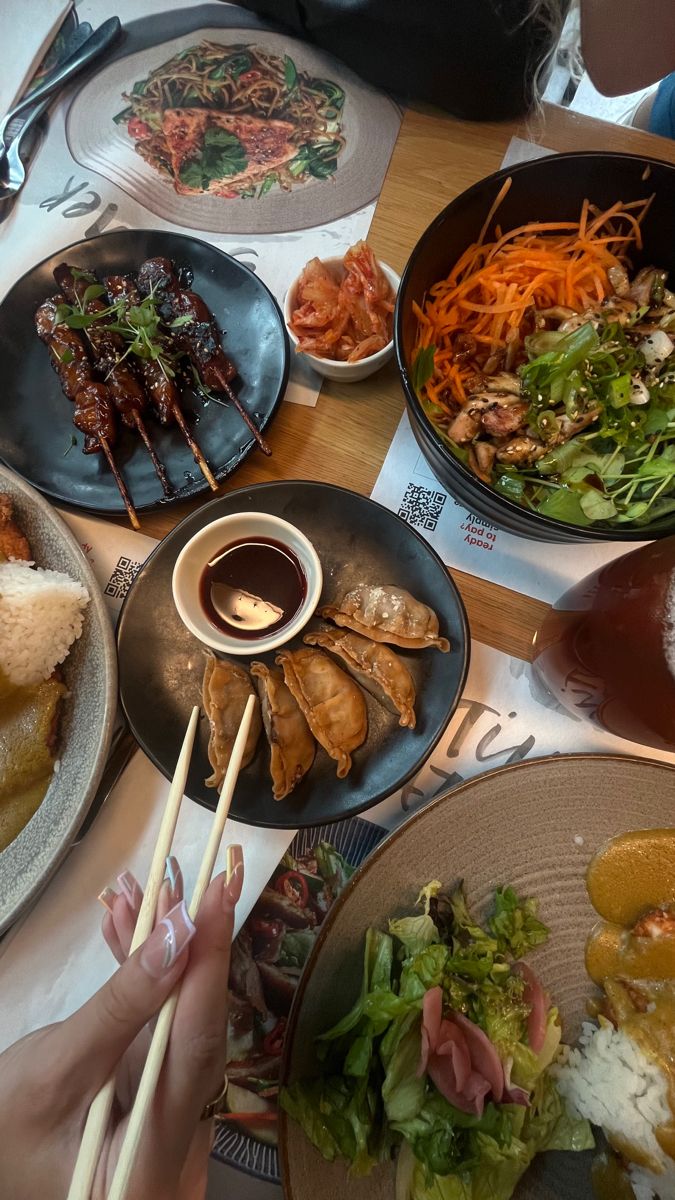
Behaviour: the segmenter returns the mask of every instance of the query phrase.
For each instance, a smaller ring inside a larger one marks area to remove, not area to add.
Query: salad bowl
[[[583,152],[547,156],[500,170],[465,190],[443,209],[419,239],[403,273],[397,301],[394,328],[396,355],[412,430],[422,452],[440,483],[468,510],[509,533],[543,542],[635,541],[667,536],[675,531],[675,504],[652,521],[649,512],[619,522],[594,519],[583,525],[529,508],[482,480],[452,448],[430,417],[416,370],[417,315],[414,306],[423,306],[432,286],[445,277],[469,246],[477,241],[486,222],[486,241],[493,241],[497,226],[504,233],[531,223],[577,222],[585,200],[605,211],[618,202],[650,201],[641,225],[642,247],[630,245],[631,279],[641,267],[649,265],[664,270],[675,280],[675,249],[671,235],[672,214],[675,203],[675,166],[642,156],[604,152]],[[487,220],[501,190],[510,179],[510,185],[492,218]]]

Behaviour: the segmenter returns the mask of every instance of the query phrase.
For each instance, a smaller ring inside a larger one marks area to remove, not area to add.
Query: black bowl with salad
[[[441,212],[416,245],[402,278],[395,319],[396,351],[414,436],[441,484],[471,512],[511,533],[541,541],[639,541],[675,533],[675,243],[672,236],[675,201],[675,166],[638,156],[591,152],[550,156],[497,172],[461,194]]]

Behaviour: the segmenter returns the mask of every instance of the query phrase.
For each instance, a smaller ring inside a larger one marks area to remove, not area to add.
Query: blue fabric
[[[649,132],[671,139],[675,138],[675,74],[674,72],[661,81],[657,90],[649,120]]]

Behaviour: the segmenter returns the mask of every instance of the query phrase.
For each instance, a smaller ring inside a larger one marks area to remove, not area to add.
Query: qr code
[[[400,517],[412,526],[431,531],[435,531],[447,497],[445,493],[432,490],[409,482],[397,513]]]
[[[119,600],[123,600],[126,596],[132,583],[142,564],[122,555],[117,563],[104,590],[105,594]]]

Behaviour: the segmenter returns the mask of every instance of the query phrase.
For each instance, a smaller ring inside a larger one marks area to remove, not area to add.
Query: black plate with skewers
[[[52,499],[100,514],[125,514],[125,504],[105,453],[83,454],[84,435],[72,425],[74,406],[65,396],[50,360],[50,353],[35,332],[35,313],[42,301],[58,292],[52,272],[64,262],[98,277],[134,275],[146,259],[160,257],[173,261],[180,286],[201,295],[217,323],[225,353],[238,370],[230,385],[236,399],[261,433],[269,424],[284,394],[289,370],[289,350],[282,314],[271,292],[246,266],[197,238],[160,231],[125,230],[108,233],[64,248],[27,272],[8,293],[0,306],[0,361],[2,365],[3,398],[0,425],[0,459]],[[163,427],[151,403],[143,414],[146,441],[136,428],[127,428],[120,422],[112,457],[137,513],[209,491],[209,485],[187,442],[195,442],[217,482],[228,477],[258,442],[225,392],[202,388],[195,380],[189,358],[173,347],[183,420]],[[94,377],[104,382],[107,369],[94,363]],[[134,353],[127,354],[135,374],[140,365]],[[164,468],[171,490],[163,486],[158,462]]]

